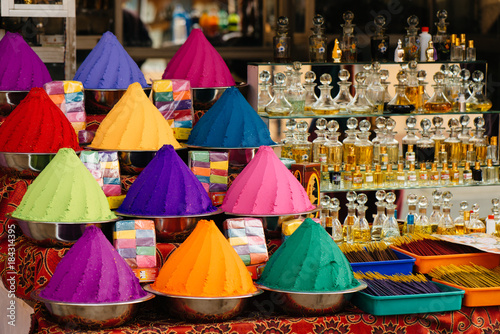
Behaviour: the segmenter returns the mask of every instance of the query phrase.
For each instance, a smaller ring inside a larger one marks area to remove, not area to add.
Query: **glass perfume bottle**
[[[373,163],[375,164],[380,163],[380,146],[385,136],[385,132],[386,120],[384,117],[380,116],[376,118],[375,123],[376,129],[374,130],[375,134],[375,138],[372,140],[373,148]]]
[[[384,89],[384,110],[387,110],[387,106],[388,104],[392,99],[392,97],[390,93],[389,92],[389,86],[391,83],[387,81],[387,80],[389,76],[389,71],[385,69],[381,69],[383,70],[380,70],[380,74],[381,84]]]
[[[491,210],[494,217],[495,223],[495,230],[493,234],[498,237],[500,237],[500,209],[499,207],[500,203],[500,199],[498,198],[493,198],[492,200],[492,204],[493,206]]]
[[[313,140],[312,145],[312,162],[320,162],[320,151],[321,147],[327,149],[325,145],[327,141],[326,134],[326,127],[327,123],[326,119],[322,118],[320,118],[316,120],[316,126],[317,130],[315,130],[317,137]],[[325,157],[326,159],[326,154]]]
[[[359,189],[362,187],[363,179],[363,175],[361,172],[360,166],[358,165],[356,165],[354,171],[352,175],[352,188],[355,189]]]
[[[413,144],[409,144],[411,145],[408,145],[408,149],[405,155],[405,164],[406,168],[409,168],[410,164],[415,164],[416,161],[415,154],[413,147]]]
[[[285,92],[285,96],[289,102],[292,106],[292,115],[301,115],[304,113],[305,103],[305,98],[306,92],[301,82],[302,73],[300,70],[302,66],[301,62],[295,61],[293,64],[293,72],[291,75],[291,83],[287,88]]]
[[[355,149],[356,145],[359,140],[357,136],[358,130],[356,130],[358,123],[357,119],[351,116],[347,121],[347,126],[348,130],[344,131],[347,135],[343,142],[343,159],[344,163],[357,164],[357,158],[355,154]]]
[[[338,39],[335,39],[333,51],[332,49],[332,59],[334,63],[341,63],[342,59],[342,50],[339,42]]]
[[[443,164],[440,175],[440,179],[441,185],[449,185],[451,180],[449,168],[448,170],[448,164]]]
[[[330,213],[331,200],[329,196],[324,194],[321,196],[320,203],[320,217],[321,225],[328,231],[326,222],[326,218],[329,217]]]
[[[327,61],[327,38],[324,32],[324,18],[320,14],[316,14],[313,19],[313,23],[312,34],[309,38],[309,61],[312,62],[323,62],[323,63]]]
[[[432,163],[431,165],[431,169],[429,173],[429,184],[435,186],[440,184],[440,174],[438,170],[437,169],[437,165],[436,163]]]
[[[433,132],[430,138],[433,142],[435,147],[434,154],[435,152],[434,159],[435,161],[439,161],[439,154],[441,147],[444,143],[444,141],[446,138],[444,134],[445,128],[441,125],[443,125],[443,118],[440,116],[434,116],[432,120],[434,127],[431,132]]]
[[[374,18],[374,22],[376,29],[375,34],[371,38],[371,53],[372,61],[380,61],[385,62],[389,61],[389,36],[385,34],[386,27],[385,29],[386,20],[384,16],[380,15]]]
[[[406,174],[406,184],[409,186],[415,186],[418,184],[417,181],[417,174],[415,170],[415,164],[411,163],[409,169]]]
[[[434,89],[434,93],[428,101],[424,105],[425,110],[429,112],[447,112],[451,111],[452,106],[450,102],[444,94],[444,85],[443,87],[444,74],[441,72],[436,72],[433,77],[435,82]]]
[[[395,95],[392,99],[387,105],[387,110],[389,113],[400,114],[404,114],[412,112],[415,110],[415,107],[410,101],[406,95],[406,85],[408,74],[404,71],[399,71],[396,77],[399,83],[398,85],[395,85]]]
[[[416,214],[417,207],[417,203],[418,199],[417,195],[416,195],[412,193],[407,196],[407,202],[408,212],[404,222],[403,229],[403,234],[405,234],[407,230],[408,219],[409,219],[411,215],[413,219],[413,222],[415,222],[417,217],[416,218],[417,212]]]
[[[401,39],[398,39],[397,46],[394,53],[394,62],[403,62],[405,53],[403,47],[403,45]]]
[[[484,164],[486,160],[487,150],[487,140],[484,135],[485,131],[484,127],[485,123],[484,118],[480,116],[474,118],[474,122],[475,128],[473,131],[473,136],[470,138],[469,143],[474,145],[474,149],[476,153],[476,161],[482,164]]]
[[[312,156],[312,143],[307,140],[309,135],[308,130],[309,125],[306,121],[302,121],[298,123],[296,128],[297,132],[296,136],[297,140],[294,147],[292,149],[292,153],[293,159],[297,162],[295,163],[309,162]]]
[[[381,147],[385,147],[387,151],[388,157],[388,164],[398,165],[399,157],[399,142],[394,138],[397,132],[393,131],[396,125],[396,121],[395,121],[390,117],[386,119],[386,130],[384,140],[381,144]]]
[[[439,10],[437,13],[438,22],[434,22],[437,28],[437,33],[433,37],[434,46],[436,50],[437,56],[437,61],[446,61],[450,60],[450,41],[449,36],[447,33],[447,27],[448,23],[446,21],[448,14],[446,10]]]
[[[479,219],[479,212],[480,206],[476,203],[472,205],[472,209],[473,213],[471,215],[468,231],[468,234],[473,233],[486,233],[486,227],[484,223]]]
[[[430,98],[426,90],[426,85],[429,83],[425,81],[427,74],[425,70],[419,70],[416,75],[417,76],[418,88],[417,90],[418,92],[417,98],[415,104],[416,111],[421,113],[425,112],[424,104],[425,106],[425,104]]]
[[[359,124],[359,129],[358,136],[359,140],[355,142],[356,161],[357,165],[362,166],[371,165],[373,161],[373,144],[369,141],[370,131],[370,122],[367,120],[362,120]]]
[[[466,100],[466,108],[467,112],[474,111],[486,111],[490,110],[492,106],[492,102],[483,93],[484,82],[483,84],[484,75],[482,71],[477,70],[472,73],[473,86],[473,92],[471,96]]]
[[[394,213],[397,207],[394,203],[396,200],[396,196],[393,191],[386,194],[386,202],[387,202],[386,206],[387,216],[383,224],[382,228],[381,239],[387,243],[391,243],[391,239],[395,237],[400,237],[400,230],[396,219]]]
[[[474,46],[474,42],[473,40],[469,40],[468,46],[466,50],[466,61],[472,62],[476,61],[476,49]]]
[[[336,131],[339,129],[339,123],[335,120],[331,120],[327,123],[328,137],[328,141],[324,144],[327,149],[327,162],[329,166],[336,165],[342,165],[342,158],[343,144],[338,140],[340,133]]]
[[[445,95],[448,100],[452,105],[452,109],[451,110],[456,112],[459,111],[459,97],[461,89],[460,76],[459,76],[461,71],[460,66],[456,64],[452,64],[454,65],[449,66],[448,76],[444,82],[445,84]]]
[[[448,125],[450,130],[450,134],[449,138],[445,139],[444,142],[446,148],[447,154],[447,159],[448,163],[459,163],[461,156],[461,142],[458,138],[459,128],[459,122],[456,118],[452,118],[448,120]]]
[[[462,235],[466,233],[466,228],[469,227],[465,225],[464,212],[468,211],[468,202],[466,201],[462,201],[461,203],[460,201],[460,206],[459,215],[455,218],[454,222],[456,231],[458,235]]]
[[[371,82],[367,88],[366,94],[369,101],[373,106],[373,112],[375,113],[382,114],[384,110],[385,106],[385,89],[381,83],[381,74],[377,72],[371,74]]]
[[[420,169],[418,173],[418,184],[421,186],[425,186],[429,185],[429,172],[426,168],[426,164],[425,163],[421,163],[420,165]]]
[[[406,134],[402,139],[402,153],[403,157],[406,157],[406,154],[408,150],[408,145],[413,145],[413,150],[415,153],[416,145],[417,143],[420,138],[417,136],[418,130],[416,127],[417,123],[417,119],[413,116],[409,116],[406,120]]]
[[[403,163],[399,163],[398,166],[398,170],[396,174],[396,182],[397,182],[396,186],[401,187],[405,186],[406,182],[406,175],[404,169],[404,165]]]
[[[368,207],[364,205],[367,201],[367,195],[362,193],[357,195],[357,200],[358,204],[357,207],[358,215],[358,219],[354,223],[352,228],[353,234],[353,242],[358,243],[362,243],[371,241],[370,227],[368,222],[366,218],[366,211]]]
[[[450,171],[450,180],[452,185],[458,185],[460,181],[460,172],[458,168],[458,163],[454,162],[453,164],[452,162],[452,167]]]
[[[332,219],[331,223],[332,225],[331,233],[332,237],[337,244],[341,243],[344,241],[343,230],[342,225],[339,219],[340,201],[336,198],[332,198],[331,201],[331,208],[330,215]]]
[[[420,196],[418,200],[419,213],[417,218],[415,222],[415,233],[430,234],[432,233],[432,229],[427,216],[427,211],[428,201],[426,197],[424,196]]]
[[[356,83],[355,87],[356,91],[354,98],[351,101],[346,108],[349,113],[364,114],[368,114],[373,113],[375,109],[373,104],[369,101],[366,95],[366,91],[367,85],[365,84],[366,78],[366,72],[358,72],[355,76]]]
[[[471,138],[470,133],[470,127],[467,126],[469,122],[470,119],[468,115],[461,115],[459,121],[461,125],[460,131],[459,132],[457,136],[461,143],[461,147],[460,152],[461,150],[459,165],[463,166],[465,164],[467,157],[467,150],[470,139]]]
[[[414,105],[416,111],[420,107],[419,102],[419,90],[417,74],[418,74],[417,68],[418,64],[416,60],[411,60],[407,65],[403,67],[407,74],[407,78],[405,92],[406,95],[411,104]]]
[[[433,198],[432,208],[433,210],[429,218],[429,224],[431,225],[432,233],[437,233],[439,223],[441,219],[442,215],[441,211],[442,197],[442,192],[436,189],[437,190],[434,190],[432,194]]]
[[[305,101],[304,114],[307,115],[315,115],[312,111],[312,105],[317,102],[318,98],[315,93],[315,89],[316,83],[314,82],[316,79],[316,75],[313,71],[309,71],[305,73],[305,82],[304,86],[305,90]]]
[[[498,137],[496,136],[492,136],[490,139],[490,144],[487,148],[487,158],[491,159],[493,163],[494,164],[498,164],[499,160],[498,149],[498,144],[497,146],[498,141]]]
[[[373,188],[374,186],[374,173],[372,172],[371,165],[367,165],[366,168],[366,170],[363,177],[363,188]]]
[[[357,198],[357,194],[353,191],[349,191],[346,195],[348,202],[346,205],[348,209],[348,212],[343,225],[343,233],[345,242],[349,243],[353,243],[353,227],[358,219],[356,215],[356,209],[357,205],[355,202]]]
[[[453,196],[449,191],[443,192],[443,213],[438,225],[437,234],[446,235],[455,235],[457,234],[453,219],[451,217],[450,213],[452,204],[450,202]]]
[[[498,173],[496,168],[494,167],[491,159],[487,159],[487,165],[485,169],[484,178],[484,183],[491,184],[496,183],[497,181],[497,175]]]
[[[472,184],[473,180],[471,167],[469,162],[466,162],[464,169],[462,173],[463,184],[469,185]]]
[[[291,49],[292,45],[290,36],[288,36],[288,28],[289,22],[288,18],[284,16],[280,16],[278,19],[277,24],[276,34],[273,38],[274,62],[279,63],[289,63],[291,59]]]
[[[416,159],[418,164],[423,163],[430,164],[434,162],[435,156],[435,147],[434,142],[430,139],[430,135],[429,130],[431,126],[430,120],[426,118],[421,120],[420,125],[422,129],[422,137],[417,141],[416,152]]]
[[[381,166],[382,165],[378,164],[376,166],[375,164],[374,181],[374,186],[377,187],[381,187],[385,185],[385,173],[382,172]]]
[[[477,161],[476,161],[474,169],[472,171],[473,184],[482,184],[483,182],[483,172],[481,168],[480,163]]]
[[[371,241],[381,241],[381,236],[383,224],[387,217],[385,214],[386,201],[385,203],[386,192],[383,190],[378,190],[375,195],[377,202],[375,203],[377,207],[377,212],[375,216],[372,224],[371,235]]]
[[[461,112],[466,112],[466,103],[467,99],[471,96],[470,87],[470,71],[466,69],[461,69],[459,76],[460,76],[460,91],[458,103],[458,111]]]
[[[354,31],[355,25],[351,23],[354,18],[354,14],[350,11],[346,11],[343,15],[343,20],[344,18],[345,23],[341,25],[343,29],[343,33],[341,45],[342,53],[342,62],[357,62],[357,44],[358,42],[356,36],[354,35]]]
[[[266,113],[270,116],[285,116],[289,115],[292,111],[292,106],[286,98],[285,95],[285,85],[286,76],[280,72],[274,75],[273,95],[273,99],[266,105],[265,109]]]
[[[408,25],[407,31],[407,35],[404,36],[403,46],[404,52],[404,60],[407,61],[415,60],[418,61],[419,59],[419,47],[420,41],[419,43],[418,28],[419,20],[417,16],[413,15],[408,17],[407,21]]]
[[[313,104],[311,108],[312,112],[316,115],[330,115],[338,113],[341,107],[335,102],[331,96],[331,89],[333,88],[330,84],[332,80],[331,75],[327,73],[323,73],[320,78],[321,85],[319,86],[320,92],[320,96],[317,101]]]
[[[350,93],[350,89],[351,83],[347,80],[351,77],[349,71],[345,69],[340,69],[338,76],[340,80],[338,83],[339,91],[337,95],[334,99],[334,101],[340,108],[340,113],[347,113],[347,105],[351,102],[353,98]]]
[[[269,81],[271,77],[269,71],[265,70],[260,72],[259,77],[259,81],[260,81],[259,85],[258,102],[258,112],[262,112],[265,113],[265,107],[271,102],[272,98],[271,94],[270,93],[270,88],[272,85]]]
[[[288,119],[285,124],[286,130],[284,131],[285,137],[282,141],[281,144],[281,157],[284,158],[288,158],[292,159],[293,157],[292,148],[294,147],[295,143],[295,137],[294,135],[297,123],[294,119]]]
[[[397,177],[397,173],[394,171],[393,170],[392,164],[388,164],[387,167],[387,169],[385,175],[385,186],[388,187],[395,187],[396,185]]]

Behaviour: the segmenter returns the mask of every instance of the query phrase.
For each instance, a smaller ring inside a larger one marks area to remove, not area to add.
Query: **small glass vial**
[[[336,198],[332,198],[331,201],[331,206],[330,215],[332,219],[331,222],[332,225],[331,232],[332,237],[337,244],[343,243],[344,240],[343,231],[342,225],[339,219],[340,201]]]
[[[354,189],[358,189],[362,187],[363,180],[363,176],[361,172],[360,167],[361,166],[357,165],[355,166],[355,170],[352,175],[352,188]]]
[[[363,178],[363,188],[373,188],[374,184],[374,174],[371,169],[371,165],[366,165],[366,171]]]
[[[444,87],[443,83],[445,78],[444,74],[441,72],[436,72],[433,77],[435,82],[434,89],[434,93],[430,99],[424,104],[424,108],[429,112],[447,112],[451,111],[452,106],[450,102],[444,94]]]
[[[381,236],[383,224],[387,217],[385,213],[386,202],[383,202],[386,196],[386,192],[383,190],[378,190],[375,195],[377,202],[375,203],[377,207],[377,212],[375,216],[372,224],[371,235],[371,241],[381,241]]]
[[[466,161],[471,165],[475,165],[476,159],[476,152],[473,143],[469,143],[467,148],[466,157]]]
[[[330,171],[330,180],[331,188],[335,190],[339,189],[341,188],[342,180],[342,176],[340,170],[340,165],[335,164],[333,168],[333,171]]]
[[[286,98],[285,95],[285,83],[286,77],[283,73],[279,72],[274,77],[274,82],[273,89],[274,95],[272,101],[267,104],[265,108],[265,112],[270,116],[288,116],[292,111],[292,106]]]
[[[410,166],[409,170],[407,172],[407,183],[406,181],[407,186],[413,186],[417,185],[417,177],[415,169],[415,164],[411,163]]]
[[[468,162],[466,162],[462,175],[463,183],[464,184],[468,185],[472,184],[473,180],[472,171],[470,167],[470,163]]]
[[[464,201],[460,202],[460,208],[458,217],[454,219],[455,228],[457,232],[457,234],[462,235],[466,233],[466,229],[468,225],[466,227],[464,213],[467,211],[469,213],[467,209],[468,207],[468,203],[467,201]]]
[[[288,36],[288,28],[289,22],[288,18],[284,16],[279,16],[277,23],[277,27],[276,34],[273,39],[274,62],[279,63],[289,63],[291,59],[291,49],[292,45],[290,36]]]
[[[324,164],[322,165],[321,166],[321,176],[320,185],[321,189],[328,189],[331,187],[330,182],[330,176],[328,168],[328,165]]]
[[[433,42],[432,40],[429,40],[427,47],[425,51],[426,59],[427,62],[434,62],[435,55],[435,51],[434,47]]]
[[[440,181],[440,174],[438,170],[437,169],[437,165],[436,163],[432,163],[430,172],[429,173],[429,184],[432,185],[439,185]]]
[[[316,75],[313,71],[309,71],[305,73],[305,82],[304,86],[305,90],[305,101],[304,114],[307,115],[315,115],[312,111],[312,105],[317,102],[318,98],[315,93],[315,89],[316,83],[314,82],[316,79]]]
[[[348,202],[346,205],[348,209],[348,212],[343,225],[343,233],[345,242],[349,243],[353,243],[353,227],[358,219],[356,215],[356,209],[357,205],[355,202],[357,198],[357,194],[353,191],[349,191],[346,195]]]
[[[371,53],[372,61],[378,61],[385,62],[389,61],[389,36],[385,34],[385,28],[386,20],[384,16],[378,15],[374,20],[374,22],[376,29],[375,35],[371,37]]]
[[[396,172],[393,171],[392,164],[388,164],[387,167],[387,169],[385,177],[385,186],[388,187],[392,187],[396,186],[396,179],[397,177]]]
[[[408,145],[408,149],[405,155],[405,164],[408,169],[411,163],[415,164],[416,160],[415,157],[415,153],[413,150],[413,144],[409,144],[411,145]]]
[[[429,218],[429,222],[431,226],[432,232],[433,233],[437,233],[438,226],[439,222],[441,219],[442,215],[441,210],[442,196],[442,192],[436,189],[432,194],[433,198],[433,210],[430,217]]]
[[[427,234],[431,234],[432,233],[432,229],[427,216],[427,211],[428,201],[426,197],[424,196],[420,196],[418,200],[419,209],[419,213],[415,222],[415,233]]]
[[[485,175],[484,182],[489,184],[496,183],[497,181],[497,171],[495,167],[494,167],[491,159],[487,159],[487,165],[485,169]]]
[[[376,129],[374,130],[375,134],[375,138],[372,140],[373,148],[373,162],[376,163],[380,163],[380,150],[381,144],[385,138],[385,132],[386,120],[383,116],[378,116],[375,121]]]
[[[406,120],[406,135],[402,138],[401,143],[402,141],[402,153],[405,158],[406,156],[406,152],[408,151],[408,147],[410,144],[413,145],[413,152],[415,152],[416,146],[417,143],[420,138],[417,136],[418,130],[416,127],[417,123],[417,119],[413,116],[409,116]],[[405,166],[408,168],[409,164],[408,166]]]
[[[358,203],[357,208],[358,214],[358,218],[355,222],[352,228],[353,238],[353,243],[362,243],[369,242],[371,239],[370,227],[368,222],[366,218],[366,211],[368,207],[364,205],[367,201],[367,195],[362,193],[357,195],[357,201]]]
[[[443,198],[444,202],[443,207],[443,213],[438,225],[437,234],[446,235],[457,235],[456,230],[453,219],[451,217],[450,213],[452,204],[450,202],[453,196],[449,191],[443,192]]]
[[[399,163],[398,166],[398,170],[396,174],[396,179],[397,183],[396,185],[397,187],[401,187],[405,186],[406,182],[406,177],[404,169],[404,165],[401,163]]]
[[[399,162],[399,142],[394,138],[397,132],[393,131],[397,123],[390,117],[386,119],[386,134],[384,140],[380,145],[386,147],[388,156],[388,163],[395,165]]]
[[[350,11],[346,11],[343,15],[343,20],[344,18],[345,23],[341,25],[343,29],[343,33],[341,45],[342,53],[342,62],[357,62],[357,44],[358,42],[356,36],[354,35],[354,31],[355,25],[351,23],[354,18],[354,14]]]
[[[440,166],[442,167],[446,165],[447,167],[448,165],[448,154],[446,150],[446,145],[444,144],[442,144],[438,156],[438,161]]]
[[[327,38],[324,32],[324,18],[320,14],[316,14],[313,19],[313,34],[309,38],[309,62],[327,62]]]
[[[259,85],[258,102],[258,112],[266,113],[265,112],[265,107],[271,102],[272,98],[271,94],[270,93],[270,88],[272,85],[269,81],[271,77],[269,71],[265,70],[260,72],[259,77],[259,81],[260,81]]]
[[[340,113],[347,113],[347,105],[351,102],[353,98],[350,93],[350,89],[351,83],[347,80],[351,77],[349,71],[345,69],[340,69],[338,76],[341,81],[337,82],[339,87],[339,91],[337,95],[334,99],[334,102],[338,105],[340,109]]]
[[[396,195],[392,192],[388,192],[386,198],[386,218],[383,224],[382,228],[381,239],[387,243],[391,243],[391,239],[400,236],[400,232],[398,224],[394,214],[395,210],[398,207],[394,203],[396,200]]]
[[[418,140],[416,150],[416,157],[417,163],[426,163],[430,164],[434,162],[435,154],[435,146],[434,141],[430,139],[430,135],[429,130],[431,126],[430,120],[426,118],[423,118],[420,123],[422,130],[422,137]]]
[[[475,129],[473,131],[473,137],[468,142],[474,144],[474,149],[476,153],[476,160],[482,164],[486,163],[487,147],[487,138],[484,136],[485,130],[484,128],[485,122],[484,118],[480,116],[474,118]]]
[[[352,187],[352,176],[353,176],[350,164],[346,164],[344,167],[343,178],[342,176],[343,182],[342,188],[345,189],[351,189]]]
[[[370,133],[370,122],[367,120],[362,120],[359,124],[359,128],[360,132],[358,132],[358,136],[359,140],[355,142],[356,161],[358,165],[371,165],[373,161],[373,146],[372,141],[371,143],[369,139]]]
[[[459,163],[461,156],[461,142],[458,137],[459,129],[459,121],[455,118],[451,118],[448,123],[450,130],[450,136],[444,142],[446,146],[447,156],[447,161],[450,163]]]
[[[493,164],[498,164],[499,162],[498,148],[497,141],[498,136],[492,136],[490,139],[490,144],[487,149],[487,158],[489,158],[492,160]]]
[[[343,145],[338,139],[341,133],[337,132],[339,126],[338,122],[335,120],[330,120],[327,124],[328,136],[328,140],[324,145],[327,149],[327,162],[329,166],[338,165],[342,165],[342,161]]]
[[[313,140],[312,145],[312,162],[320,162],[320,150],[324,147],[326,151],[326,146],[325,145],[327,141],[326,134],[326,129],[327,121],[323,118],[319,118],[316,122],[316,126],[317,130],[315,130],[317,137]],[[327,163],[327,155],[325,151],[324,158],[326,160],[322,163]]]
[[[312,112],[316,115],[332,115],[338,113],[341,107],[335,102],[331,96],[331,89],[333,88],[330,84],[332,80],[331,74],[325,73],[320,77],[321,86],[319,86],[320,92],[320,96],[317,101],[313,104],[311,108]]]
[[[285,124],[286,128],[284,132],[286,137],[282,140],[281,144],[281,157],[283,158],[287,158],[292,159],[293,157],[292,149],[295,145],[296,140],[295,137],[295,131],[297,123],[294,119],[288,119]]]
[[[458,185],[460,181],[460,173],[458,168],[458,164],[455,162],[453,163],[452,164],[452,168],[450,171],[450,180],[452,185]]]
[[[449,185],[450,183],[450,172],[446,163],[442,168],[440,173],[441,185]]]
[[[474,46],[474,41],[472,40],[468,40],[469,44],[467,49],[466,52],[466,60],[470,62],[476,61],[476,49]]]
[[[375,168],[374,179],[374,186],[376,187],[380,187],[384,186],[385,182],[385,177],[384,173],[382,173],[381,165],[377,164]]]
[[[302,73],[300,70],[302,66],[301,62],[295,61],[292,66],[293,70],[291,74],[291,81],[285,92],[285,95],[287,99],[292,106],[292,115],[300,115],[304,114],[305,102],[305,98],[306,92],[301,82],[301,77]]]
[[[416,216],[417,203],[418,197],[414,194],[412,193],[407,196],[408,215],[405,217],[405,221],[403,227],[403,234],[405,234],[407,230],[407,225],[409,221],[410,218],[412,218],[414,224]]]
[[[366,93],[367,85],[365,84],[366,78],[366,72],[358,72],[355,76],[356,85],[355,86],[356,92],[354,97],[351,101],[346,108],[349,113],[364,114],[369,114],[375,112],[375,107],[367,97]]]
[[[347,136],[343,142],[343,157],[344,163],[357,164],[357,161],[355,153],[355,149],[356,145],[359,140],[357,136],[358,130],[356,130],[358,123],[357,119],[351,116],[347,121],[346,125],[348,129],[345,132]]]
[[[312,143],[307,140],[309,135],[308,130],[308,124],[306,121],[302,121],[297,124],[297,140],[292,150],[293,159],[297,162],[295,163],[310,162],[312,155]]]
[[[420,186],[425,186],[429,185],[429,172],[426,168],[426,164],[425,163],[421,163],[420,165],[420,169],[418,175],[418,182]]]
[[[483,173],[479,162],[477,162],[475,163],[475,167],[472,171],[473,184],[482,184],[483,180]]]

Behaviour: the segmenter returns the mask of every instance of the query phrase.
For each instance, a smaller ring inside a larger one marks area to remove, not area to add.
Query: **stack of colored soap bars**
[[[175,79],[173,80],[160,80],[154,81],[152,86],[153,94],[153,101],[155,105],[173,128],[175,138],[179,140],[187,140],[192,128],[192,102],[190,82],[187,80]]]
[[[236,218],[232,219],[227,219],[224,223],[224,232],[231,246],[235,249],[237,253],[246,265],[250,265],[262,263],[268,261],[268,255],[262,220],[255,218]]]
[[[122,220],[115,223],[113,235],[113,245],[133,270],[140,279],[144,278],[139,275],[148,276],[148,272],[141,271],[136,269],[153,268],[156,270],[157,265],[156,258],[156,243],[154,222],[150,220]]]
[[[80,159],[95,178],[103,190],[106,196],[117,196],[121,194],[121,185],[119,167],[118,156],[117,152],[109,152],[103,151],[99,152],[91,151],[82,151],[80,155]]]
[[[201,151],[189,151],[189,165],[192,171],[196,176],[210,196],[214,205],[218,205],[222,204],[222,200],[228,187],[228,172],[229,164],[227,152]],[[215,200],[218,195],[222,195],[219,199]]]
[[[83,84],[78,81],[53,81],[45,84],[43,87],[51,99],[61,110],[65,114],[77,133],[81,130],[85,130],[86,126],[86,114],[84,104]]]

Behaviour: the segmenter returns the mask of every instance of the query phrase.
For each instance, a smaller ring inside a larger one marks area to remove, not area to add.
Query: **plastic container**
[[[354,294],[351,300],[352,303],[365,312],[378,316],[425,313],[437,312],[454,311],[461,309],[462,301],[465,292],[463,290],[435,282],[431,282],[439,288],[442,292],[438,293],[412,295],[390,296],[376,296],[370,295],[361,291]]]
[[[412,274],[413,266],[416,260],[412,257],[399,251],[393,250],[399,260],[383,261],[365,262],[361,262],[351,263],[351,266],[354,272],[377,272],[381,274],[389,275],[400,274]]]
[[[415,266],[416,271],[425,274],[430,272],[434,267],[453,264],[458,265],[467,264],[471,263],[483,266],[489,269],[492,269],[500,264],[500,254],[486,253],[487,252],[477,253],[458,254],[434,256],[420,256],[399,248],[395,246],[391,246],[391,248],[412,257],[416,259]]]
[[[463,301],[463,305],[469,307],[476,307],[495,306],[500,305],[500,287],[484,288],[470,288],[464,287],[447,282],[435,279],[433,279],[434,282],[445,285],[451,287],[460,289],[464,291],[465,293]]]
[[[420,61],[427,61],[426,52],[426,51],[428,47],[428,43],[431,39],[432,41],[432,36],[429,32],[429,28],[427,27],[422,27],[422,31],[420,35],[419,33],[420,41],[419,51],[420,53]]]

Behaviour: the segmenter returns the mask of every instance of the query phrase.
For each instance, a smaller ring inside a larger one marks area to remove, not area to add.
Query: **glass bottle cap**
[[[421,82],[425,81],[427,74],[428,73],[424,70],[419,70],[417,73],[417,78],[419,82]]]
[[[433,198],[435,201],[439,201],[440,200],[442,196],[442,192],[440,190],[436,189],[437,190],[434,190],[432,194]]]
[[[274,79],[275,85],[280,86],[284,85],[286,79],[286,75],[284,73],[280,72],[278,72],[275,76],[274,74]]]
[[[377,15],[374,20],[374,24],[376,25],[378,29],[382,29],[383,27],[386,23],[386,18],[382,15]]]
[[[375,123],[375,124],[378,129],[382,129],[385,128],[386,124],[386,119],[384,117],[380,116],[376,118]]]
[[[354,117],[350,117],[347,121],[347,127],[349,130],[353,130],[357,128],[358,123],[357,119]]]
[[[498,198],[493,198],[491,202],[492,202],[492,205],[496,207],[500,205],[500,199]]]
[[[459,125],[459,123],[458,119],[454,118],[450,118],[448,122],[448,126],[450,129],[456,127],[460,126]]]
[[[357,195],[357,201],[359,205],[364,206],[365,202],[366,203],[368,199],[367,200],[367,195],[363,193],[361,193]]]
[[[294,130],[296,128],[297,122],[296,123],[295,119],[288,119],[285,126],[286,126],[287,130]]]
[[[316,27],[320,27],[323,26],[324,22],[324,19],[322,15],[318,14],[316,14],[313,19],[313,23]]]
[[[485,123],[484,118],[481,116],[479,116],[474,118],[474,124],[476,128],[480,128],[484,127]]]
[[[321,198],[321,199],[320,203],[322,208],[325,208],[329,206],[330,202],[330,197],[327,195],[323,195]]]
[[[416,195],[412,193],[407,196],[407,203],[408,205],[412,205],[416,204],[418,199],[417,195]]]
[[[471,208],[474,213],[478,213],[480,208],[479,204],[475,203],[474,203],[472,207],[473,208]]]
[[[425,118],[421,120],[420,123],[421,128],[425,131],[429,130],[431,126],[431,123],[429,119]]]
[[[288,27],[289,21],[288,17],[284,16],[280,16],[277,21],[278,27],[278,29],[282,28],[287,29]]]
[[[416,60],[413,60],[408,63],[408,69],[411,71],[415,71],[417,68],[418,64]]]
[[[293,69],[296,71],[300,71],[301,67],[302,67],[302,63],[298,61],[294,61],[293,64]]]
[[[414,28],[419,24],[419,20],[417,16],[415,15],[411,15],[407,20],[408,25],[412,28]]]
[[[396,124],[396,121],[393,119],[389,117],[386,120],[386,129],[390,131],[391,131],[395,128]]]
[[[464,69],[461,70],[459,75],[462,81],[464,82],[469,80],[470,76],[470,72],[469,70],[464,68]]]
[[[302,133],[308,132],[307,131],[309,126],[307,122],[305,121],[300,121],[297,125],[297,131],[301,132]]]
[[[396,198],[396,197],[395,193],[391,191],[392,192],[388,192],[385,199],[387,203],[391,204],[395,202]]]
[[[337,131],[339,128],[339,123],[335,120],[331,120],[327,123],[327,127],[328,131],[333,132],[337,132]]]
[[[346,199],[350,202],[352,202],[356,200],[357,199],[357,195],[356,192],[352,191],[348,191],[346,195]]]
[[[325,130],[327,124],[327,120],[323,118],[319,118],[318,120],[317,118],[316,124],[316,128],[321,131]]]
[[[350,25],[354,18],[354,16],[353,12],[349,11],[347,11],[343,13],[343,18],[345,22],[345,24]]]
[[[389,76],[389,71],[386,69],[382,69],[379,71],[381,79],[384,83],[388,78]]]
[[[384,200],[386,196],[386,192],[383,190],[378,190],[375,195],[375,196],[378,201],[382,201]]]
[[[330,74],[326,73],[325,73],[321,75],[320,80],[321,84],[325,86],[330,86],[328,85],[332,82],[332,78]]]
[[[445,74],[442,72],[436,72],[433,77],[433,79],[437,85],[441,85],[443,82],[445,78]]]
[[[408,77],[408,74],[404,71],[399,71],[396,77],[400,85],[405,85],[407,81]]]
[[[345,81],[349,79],[350,75],[349,71],[345,69],[343,69],[339,71],[338,76],[341,81]]]
[[[418,200],[418,203],[421,208],[424,208],[428,206],[428,200],[426,196],[420,196]]]
[[[460,205],[461,210],[466,210],[468,206],[468,202],[466,201],[462,201],[461,200]]]
[[[450,72],[453,77],[457,77],[460,73],[461,70],[459,65],[455,64],[450,66]]]
[[[380,62],[376,61],[372,63],[372,70],[375,72],[379,72],[380,70],[381,65]]]
[[[307,71],[309,72],[306,72],[304,77],[307,84],[311,84],[316,80],[316,76],[315,72],[311,71]]]
[[[443,118],[440,116],[434,116],[432,121],[433,125],[437,128],[441,127],[443,124]]]
[[[439,10],[436,15],[439,20],[446,20],[448,16],[448,15],[447,11],[443,9],[444,10]]]
[[[470,117],[467,115],[463,115],[461,116],[460,117],[460,124],[464,127],[466,127],[468,124],[470,120]]]
[[[269,71],[265,70],[264,70],[260,72],[259,76],[259,80],[263,83],[268,83],[268,80],[269,82],[271,76]]]
[[[334,211],[339,209],[340,205],[340,201],[336,198],[332,198],[331,201],[331,202],[333,206],[333,208],[332,208]]]
[[[408,129],[412,129],[416,127],[417,121],[416,117],[412,116],[409,116],[406,120],[406,127],[407,125]]]
[[[357,83],[357,84],[362,85],[365,83],[366,79],[366,73],[364,72],[359,72],[355,74],[355,79]]]
[[[449,191],[447,191],[443,193],[443,199],[445,202],[445,204],[449,203],[453,197],[452,193]]]
[[[371,125],[369,121],[365,119],[363,120],[359,123],[359,128],[362,132],[366,132],[370,130]]]
[[[472,80],[477,83],[482,82],[484,78],[484,75],[482,71],[477,70],[472,73]]]

